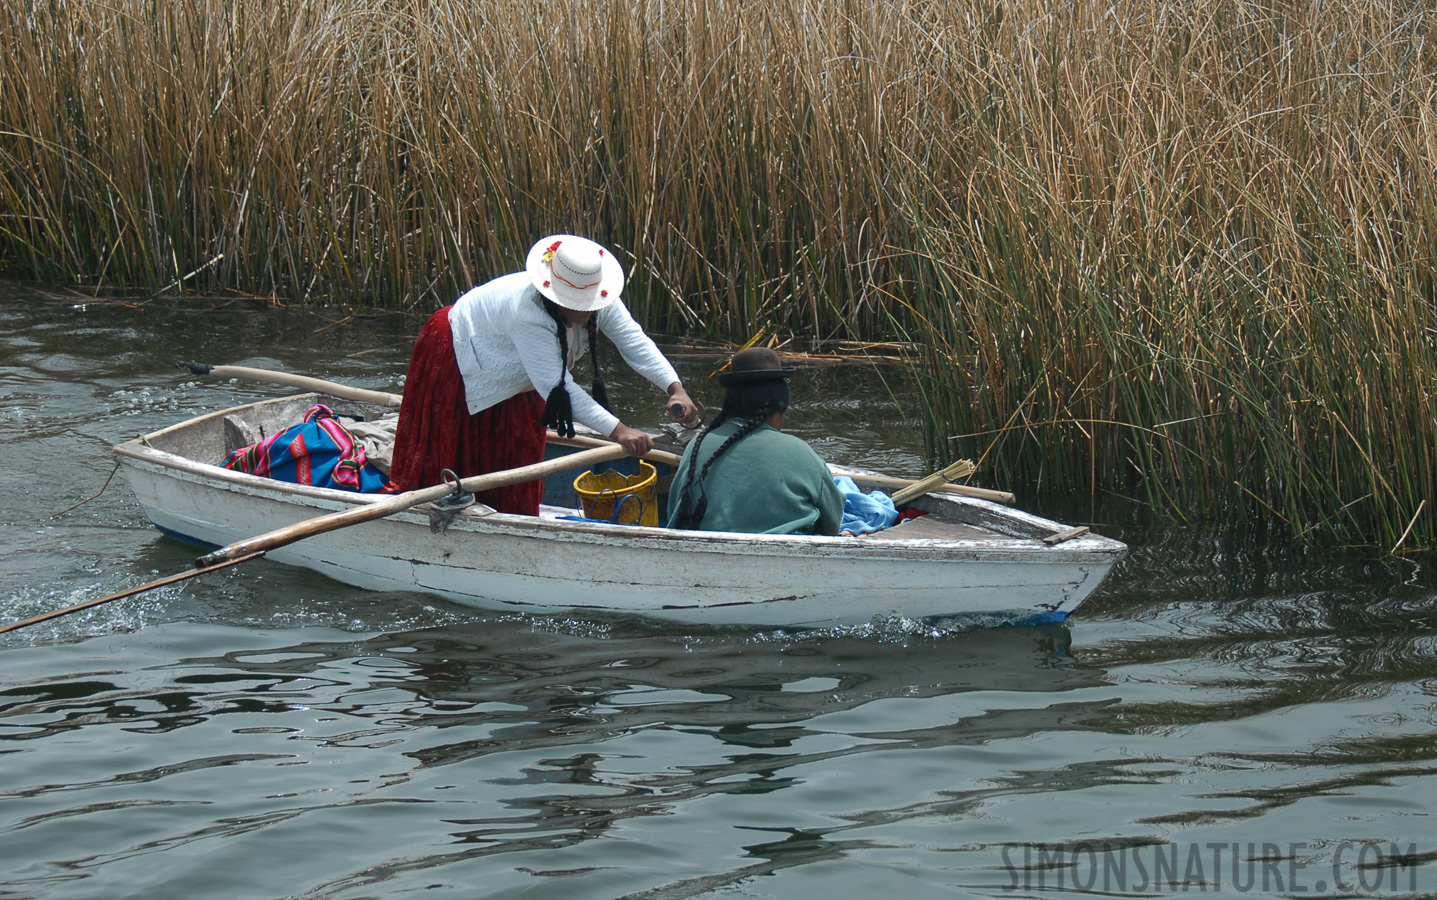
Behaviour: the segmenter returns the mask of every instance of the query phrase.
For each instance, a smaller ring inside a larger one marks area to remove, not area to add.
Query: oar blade
[[[141,585],[125,589],[115,593],[58,610],[45,613],[0,627],[0,634],[6,633],[95,607],[189,579],[199,575],[236,565],[263,556],[263,550],[236,557],[208,567],[198,567],[175,574]]]

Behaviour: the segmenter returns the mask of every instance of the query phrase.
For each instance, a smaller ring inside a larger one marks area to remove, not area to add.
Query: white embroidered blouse
[[[449,314],[455,357],[463,379],[469,413],[475,414],[532,387],[545,397],[559,381],[561,370],[555,321],[543,309],[542,298],[523,271],[499,277],[467,292],[456,301]],[[621,300],[617,300],[596,313],[598,329],[613,341],[628,365],[662,390],[679,380],[676,371],[632,317]],[[565,372],[565,385],[571,399],[573,419],[609,436],[620,420],[602,407]],[[569,325],[570,366],[587,350],[587,334],[583,326]]]

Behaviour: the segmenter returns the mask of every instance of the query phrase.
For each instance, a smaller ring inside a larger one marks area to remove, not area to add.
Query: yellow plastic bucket
[[[638,474],[626,475],[613,471],[597,473],[591,470],[583,473],[574,480],[573,487],[580,498],[585,516],[589,518],[655,527],[660,523],[656,497],[657,471],[649,462],[640,461]]]

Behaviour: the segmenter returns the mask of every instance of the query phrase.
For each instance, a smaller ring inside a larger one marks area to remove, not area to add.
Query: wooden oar
[[[92,608],[116,600],[182,581],[192,577],[242,563],[263,555],[262,551],[241,557],[204,569],[192,569],[142,585],[126,589],[113,594],[58,610],[45,613],[0,627],[0,634],[16,630],[70,614]]]
[[[176,367],[196,375],[204,375],[222,378],[238,378],[295,387],[332,396],[396,408],[402,403],[402,395],[368,390],[321,379],[281,371],[239,366],[216,365],[194,362],[179,362]],[[548,442],[587,447],[610,447],[615,445],[613,441],[578,435],[571,438],[561,438],[552,430],[548,430]],[[645,459],[677,466],[680,460],[679,455],[656,450],[644,455]]]
[[[440,499],[455,492],[454,485],[444,484],[410,491],[306,520],[220,548],[196,559],[196,569],[203,569],[246,554],[271,550],[314,535],[385,517],[421,504]],[[588,467],[628,455],[624,447],[614,443],[522,467],[464,478],[457,483],[460,490],[473,493],[544,478],[557,472]]]
[[[920,480],[914,480],[874,474],[847,472],[842,473],[859,484],[879,488],[896,489],[893,498],[897,506],[929,492],[950,493],[1011,505],[1016,497],[1010,492],[949,483],[947,479],[972,473],[972,462],[962,459],[943,470]],[[572,438],[560,438],[550,432],[549,442],[577,446],[602,446],[611,442],[584,436],[576,436]],[[646,460],[665,463],[677,467],[681,460],[681,456],[665,451],[653,450],[643,456]],[[909,495],[899,500],[906,490]]]
[[[1016,497],[1010,492],[949,483],[947,479],[968,474],[973,470],[971,461],[961,460],[943,470],[918,481],[883,475],[848,472],[842,473],[859,484],[872,487],[896,489],[893,499],[897,505],[904,490],[911,491],[901,502],[907,502],[928,492],[951,493],[1011,505]],[[550,432],[550,443],[568,444],[576,446],[602,446],[611,442],[584,436],[576,436],[572,438],[560,438]],[[681,460],[680,455],[654,449],[642,457],[647,460],[677,466]]]
[[[239,378],[297,387],[338,397],[398,408],[402,395],[373,391],[286,372],[248,367],[184,362],[177,366],[194,374],[226,378]],[[939,483],[925,488],[922,493],[932,491],[951,493],[1007,504],[1014,503],[1014,495],[1007,492],[947,483]],[[913,480],[887,476],[847,473],[856,483],[882,488],[904,489],[919,483]],[[560,438],[551,431],[548,436],[551,443],[567,443],[574,446],[609,446],[612,442],[583,436]],[[680,460],[678,455],[656,450],[644,455],[645,459],[677,466]]]
[[[197,559],[192,569],[104,597],[0,627],[1,634],[184,580],[262,556],[268,551],[314,535],[385,517],[454,493],[454,485],[446,484],[407,492],[309,519],[220,548]],[[544,478],[556,472],[592,466],[626,456],[628,452],[616,442],[528,466],[460,479],[458,489],[473,493]]]
[[[402,400],[401,395],[358,388],[324,380],[280,371],[239,366],[213,365],[195,362],[179,362],[176,367],[196,375],[204,375],[219,378],[238,378],[296,387],[337,397],[389,407],[398,408]]]
[[[582,435],[576,435],[572,437],[561,437],[551,430],[547,434],[548,443],[553,444],[593,448],[613,446],[614,441]],[[681,461],[681,456],[667,451],[657,450],[651,450],[640,457],[651,462],[658,462],[677,467]]]

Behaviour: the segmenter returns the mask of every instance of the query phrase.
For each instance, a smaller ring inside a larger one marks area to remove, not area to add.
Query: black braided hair
[[[562,308],[546,298],[543,302],[544,309],[556,324],[561,363],[561,374],[559,382],[548,394],[540,423],[553,429],[562,437],[573,437],[575,433],[573,421],[572,402],[565,385],[569,355],[568,338],[568,320],[564,317]],[[592,394],[595,400],[605,409],[609,409],[607,393],[599,372],[597,334],[597,314],[590,317],[587,323],[590,350],[593,355],[594,380]]]
[[[670,528],[687,529],[698,528],[706,511],[706,496],[702,495],[696,496],[696,472],[699,468],[693,461],[698,459],[703,441],[709,433],[724,423],[728,417],[724,412],[720,412],[700,433],[693,441],[687,478],[682,488],[683,492],[681,505],[668,522]]]
[[[707,497],[701,486],[708,472],[719,458],[739,442],[762,426],[770,415],[788,410],[791,392],[786,381],[772,380],[728,387],[721,411],[694,440],[682,503],[668,525],[673,528],[692,529],[700,527],[706,511]],[[701,468],[697,465],[704,437],[731,418],[740,419],[743,423],[709,458]]]
[[[586,322],[589,350],[592,362],[593,377],[591,394],[594,400],[606,410],[612,412],[604,383],[600,372],[598,332],[597,322],[598,314],[594,313]]]

